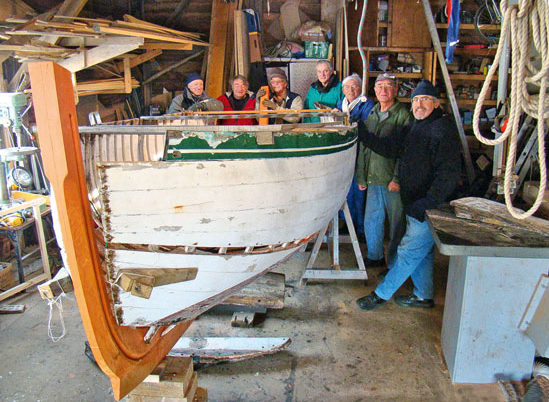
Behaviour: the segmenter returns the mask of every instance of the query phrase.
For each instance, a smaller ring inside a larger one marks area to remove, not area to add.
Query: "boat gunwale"
[[[115,134],[119,135],[123,134],[132,135],[140,134],[159,135],[164,135],[170,132],[216,132],[220,133],[225,132],[234,133],[235,135],[250,132],[267,132],[291,134],[301,134],[311,132],[321,133],[324,132],[345,132],[353,130],[357,127],[357,123],[347,124],[340,122],[331,122],[327,123],[306,123],[284,124],[262,125],[228,125],[224,126],[212,125],[121,125],[114,124],[108,125],[82,126],[78,127],[80,134],[93,134],[98,135],[111,134]]]

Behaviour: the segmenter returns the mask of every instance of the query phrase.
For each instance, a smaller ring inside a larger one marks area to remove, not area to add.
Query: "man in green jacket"
[[[322,60],[317,63],[316,68],[317,76],[318,80],[312,83],[306,97],[304,108],[307,109],[316,109],[315,102],[319,103],[330,109],[335,108],[338,101],[343,99],[342,85],[334,71],[333,67],[330,61],[326,60]],[[313,116],[315,117],[306,117],[304,120],[305,123],[313,123],[321,121],[319,117]]]
[[[405,228],[402,203],[400,196],[400,188],[397,175],[397,160],[384,157],[376,153],[360,144],[356,176],[358,187],[362,190],[367,189],[367,195],[364,226],[368,253],[364,263],[368,267],[385,266],[383,246],[385,213],[387,212],[389,222],[390,240],[387,256],[388,264],[395,257],[397,248]],[[411,115],[408,107],[396,100],[398,85],[395,75],[384,73],[377,77],[374,88],[378,102],[373,108],[365,123],[368,130],[380,137],[388,136],[401,127],[406,126],[411,122]]]

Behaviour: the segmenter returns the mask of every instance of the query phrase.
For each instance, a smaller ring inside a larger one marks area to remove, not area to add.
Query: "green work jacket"
[[[360,143],[357,161],[356,178],[357,184],[366,186],[371,185],[379,185],[386,186],[392,181],[398,184],[397,169],[397,160],[392,158],[386,158],[374,152]],[[396,129],[406,126],[411,122],[412,118],[409,107],[395,99],[395,103],[387,110],[388,114],[387,118],[381,121],[380,108],[380,104],[376,103],[365,122],[367,130],[380,137],[385,137],[391,135]]]

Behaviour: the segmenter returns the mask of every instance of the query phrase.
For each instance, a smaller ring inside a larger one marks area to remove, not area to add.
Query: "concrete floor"
[[[364,312],[356,306],[355,300],[371,291],[378,282],[376,275],[381,269],[371,269],[368,287],[359,281],[343,281],[308,284],[304,289],[296,288],[308,257],[307,253],[295,255],[275,269],[286,274],[286,284],[295,288],[286,298],[284,310],[268,311],[265,321],[255,328],[231,328],[230,323],[231,314],[208,313],[195,320],[185,336],[240,336],[291,337],[292,342],[286,351],[245,361],[229,363],[203,368],[198,371],[199,386],[207,388],[210,401],[313,401],[324,400],[347,401],[505,401],[497,384],[478,385],[452,384],[442,356],[440,341],[447,263],[445,258],[436,256],[436,308],[429,310],[401,308],[392,302],[371,312]],[[113,401],[109,380],[84,355],[85,336],[73,293],[63,300],[63,315],[67,332],[64,338],[54,344],[48,337],[48,306],[34,290],[7,301],[13,304],[25,304],[27,309],[23,314],[0,316],[0,399],[4,401]],[[342,264],[353,263],[347,244],[342,251]],[[54,309],[53,332],[57,336],[61,331],[57,314]],[[407,293],[411,288],[408,283],[398,293]]]

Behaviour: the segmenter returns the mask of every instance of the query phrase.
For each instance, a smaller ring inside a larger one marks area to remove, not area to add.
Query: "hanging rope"
[[[367,77],[366,76],[367,74],[368,62],[362,46],[362,33],[366,15],[367,4],[368,0],[364,0],[362,12],[358,30],[357,35],[357,44],[358,48],[362,61],[363,68],[362,73],[362,95],[365,96],[366,94]],[[356,7],[357,2],[354,6]]]
[[[524,219],[530,216],[537,210],[543,199],[546,186],[545,133],[545,119],[549,118],[549,97],[547,97],[547,80],[549,72],[548,36],[549,24],[549,8],[547,0],[518,0],[518,4],[507,6],[507,0],[501,0],[501,8],[504,18],[499,40],[498,48],[493,63],[488,72],[477,102],[475,108],[473,118],[473,128],[476,138],[481,142],[488,145],[497,145],[509,138],[508,152],[505,170],[504,185],[504,191],[506,206],[511,215],[518,219]],[[515,165],[520,117],[523,112],[537,119],[538,155],[538,162],[540,166],[540,186],[535,202],[529,210],[523,213],[512,206],[511,191],[512,179]],[[493,77],[497,69],[505,39],[510,33],[512,58],[511,71],[511,85],[509,119],[506,129],[498,139],[491,140],[482,136],[479,129],[479,121],[481,110]],[[530,60],[531,46],[541,55],[541,67],[537,69]],[[530,95],[527,90],[527,84],[533,84],[539,87],[539,95]]]

